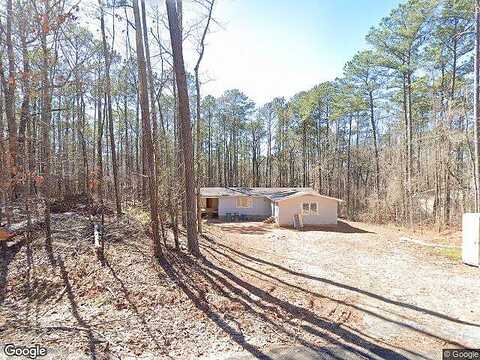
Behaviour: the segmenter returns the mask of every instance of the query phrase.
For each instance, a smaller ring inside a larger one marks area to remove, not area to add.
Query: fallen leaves
[[[173,272],[169,272],[151,258],[151,241],[143,234],[141,222],[127,216],[117,219],[106,217],[105,232],[107,266],[101,267],[96,260],[92,248],[89,219],[84,212],[75,210],[72,214],[52,216],[53,235],[52,240],[53,256],[57,259],[61,258],[64,268],[63,275],[57,266],[51,264],[44,245],[43,232],[34,233],[30,260],[23,248],[14,258],[9,266],[8,277],[9,281],[6,305],[7,318],[14,319],[13,315],[47,324],[61,324],[68,327],[87,329],[80,332],[63,331],[53,347],[63,354],[90,352],[87,330],[91,329],[93,336],[108,339],[108,350],[98,346],[97,351],[130,357],[141,356],[146,358],[165,359],[169,353],[176,359],[192,359],[202,355],[242,350],[242,341],[259,348],[271,344],[293,343],[301,330],[301,314],[295,314],[281,305],[284,301],[322,315],[333,309],[322,306],[322,302],[303,295],[298,291],[239,266],[238,262],[246,259],[235,258],[236,263],[226,258],[206,255],[208,262],[195,260],[184,252],[165,251]],[[30,334],[25,330],[1,333],[12,342]],[[332,316],[340,322],[347,321],[351,318],[342,308],[332,312]],[[48,332],[34,333],[38,342],[48,341],[53,329]],[[29,282],[38,284],[27,297],[25,289]],[[208,246],[223,252],[219,244],[208,242]],[[265,294],[278,298],[278,303],[270,302]],[[72,201],[67,207],[77,208],[78,201]],[[275,273],[276,269],[267,270],[262,268],[263,272]],[[35,296],[43,300],[36,301]]]
[[[119,302],[115,303],[115,306],[116,310],[121,310],[128,309],[128,304],[124,302]]]
[[[12,239],[16,234],[12,232],[10,232],[3,228],[0,228],[0,241],[7,241]]]

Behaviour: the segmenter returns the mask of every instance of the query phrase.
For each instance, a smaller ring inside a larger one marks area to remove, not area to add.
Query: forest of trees
[[[476,190],[473,103],[475,2],[471,0],[409,0],[396,8],[367,34],[368,49],[360,51],[345,64],[343,76],[298,93],[291,98],[276,98],[265,104],[256,104],[239,89],[228,89],[219,98],[202,94],[202,59],[209,30],[215,23],[215,0],[197,0],[182,4],[182,0],[167,0],[152,7],[143,0],[111,0],[88,5],[95,27],[82,25],[85,4],[62,0],[2,0],[0,23],[0,178],[2,203],[20,199],[52,199],[71,194],[88,194],[101,203],[111,203],[120,215],[127,206],[144,206],[150,210],[155,254],[161,257],[160,239],[170,227],[178,247],[178,226],[183,224],[187,230],[189,250],[198,254],[197,231],[201,226],[195,209],[200,186],[313,187],[321,193],[345,199],[343,215],[349,218],[409,224],[429,223],[444,226],[457,223],[463,212],[474,208]],[[182,43],[193,46],[196,57],[192,69],[185,66]],[[195,10],[196,18],[186,20],[181,16],[187,5]]]

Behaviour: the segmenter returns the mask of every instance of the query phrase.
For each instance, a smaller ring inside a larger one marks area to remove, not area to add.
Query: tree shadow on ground
[[[291,323],[295,319],[299,321],[301,329],[320,342],[339,347],[350,353],[368,358],[375,356],[382,359],[407,359],[404,355],[386,347],[381,346],[360,335],[343,327],[339,324],[320,317],[310,310],[281,299],[241,278],[224,267],[215,264],[206,258],[196,261],[181,253],[169,252],[161,263],[162,267],[170,278],[176,282],[198,309],[205,313],[208,318],[214,322],[238,344],[258,359],[269,359],[269,356],[256,347],[246,341],[243,333],[235,329],[224,320],[225,317],[215,311],[205,297],[204,291],[199,285],[198,278],[193,278],[189,271],[193,271],[195,276],[199,276],[214,289],[230,300],[241,304],[245,310],[250,312],[260,319],[264,325],[275,328],[276,332],[282,332],[286,336],[292,337],[299,343],[309,348],[317,351],[325,348],[309,341],[303,337],[286,329],[280,324],[267,316],[273,312],[278,315],[283,314],[284,319]],[[331,358],[338,358],[334,353],[330,353]]]
[[[89,350],[92,359],[97,359],[96,344],[97,340],[95,339],[91,330],[87,323],[80,315],[78,311],[78,306],[74,295],[69,277],[63,261],[60,255],[55,258],[51,241],[45,242],[45,251],[49,259],[49,262],[52,268],[58,267],[60,271],[60,275],[63,281],[69,302],[72,314],[81,328],[74,328],[59,326],[47,327],[51,330],[72,331],[84,331],[87,335],[89,342]],[[32,294],[31,281],[33,262],[33,255],[31,247],[31,240],[28,236],[10,246],[4,244],[0,245],[2,248],[2,255],[0,259],[0,304],[2,304],[6,296],[6,280],[8,273],[8,267],[22,247],[27,243],[26,260],[27,262],[25,270],[25,284],[24,288],[25,294],[28,300],[27,309],[27,318]],[[31,328],[38,331],[38,328]]]
[[[344,289],[370,297],[380,301],[429,315],[458,324],[479,327],[479,324],[469,322],[454,318],[445,314],[441,313],[415,305],[391,299],[381,295],[362,289],[346,284],[340,283],[330,279],[324,278],[302,273],[285,267],[281,265],[250,255],[246,254],[226,245],[220,243],[208,236],[209,241],[224,249],[245,259],[265,265],[271,266],[290,274],[301,277],[317,281]]]
[[[51,264],[54,272],[58,267],[62,281],[65,288],[64,292],[66,293],[70,308],[70,311],[79,326],[59,325],[38,327],[34,325],[24,326],[20,324],[17,326],[22,329],[29,329],[38,332],[62,331],[64,332],[81,333],[85,334],[88,340],[88,351],[91,359],[95,360],[99,358],[99,355],[97,351],[97,344],[105,341],[97,339],[94,335],[94,332],[101,336],[98,332],[96,332],[80,314],[77,302],[64,261],[60,254],[56,256],[54,263],[55,265]],[[28,267],[27,272],[26,287],[30,286],[30,273],[32,269]],[[33,262],[31,258],[31,254],[27,254],[27,267],[33,266]],[[65,294],[62,292],[57,300],[57,301]],[[27,293],[32,289],[26,289]],[[11,326],[16,327],[17,323]],[[52,252],[53,255],[53,248],[51,248]]]
[[[237,223],[239,224],[231,223],[224,223],[220,225],[221,229],[228,232],[241,234],[252,235],[259,235],[268,233],[271,229],[268,225],[262,224],[256,222],[254,223]]]
[[[270,359],[267,355],[256,347],[247,342],[242,332],[235,329],[222,318],[222,315],[212,309],[206,300],[204,292],[198,285],[186,268],[194,265],[192,260],[188,256],[173,250],[166,254],[164,258],[160,260],[160,264],[169,278],[176,283],[192,302],[196,308],[201,311],[222,330],[229,335],[231,339],[258,359]],[[200,270],[197,274],[203,275],[203,273],[197,265],[195,270]],[[214,285],[218,290],[220,286]]]
[[[27,300],[25,312],[25,317],[26,323],[29,323],[30,310],[32,301],[33,291],[33,287],[32,289],[34,279],[33,279],[33,270],[34,264],[32,248],[31,243],[31,237],[27,235],[25,250],[26,248],[26,262],[24,279],[25,283],[23,287],[24,296],[25,296]]]
[[[18,241],[12,245],[8,246],[5,241],[0,241],[0,249],[1,253],[0,258],[0,306],[4,301],[6,297],[7,288],[6,290],[7,283],[8,269],[10,264],[26,242],[25,238],[21,239],[23,240]]]
[[[235,259],[226,253],[207,245],[208,246],[202,246],[202,250],[221,262],[213,253],[215,253],[224,257],[233,263],[246,269],[261,275],[298,291],[300,291],[317,298],[326,299],[342,305],[344,305],[387,322],[389,322],[435,339],[443,342],[455,344],[460,347],[463,347],[463,345],[432,333],[415,327],[405,322],[405,323],[397,320],[391,319],[358,305],[340,300],[330,296],[320,294],[320,293],[313,291],[291,283],[247,265]],[[401,349],[418,357],[422,355],[403,348]],[[408,320],[408,318],[400,314],[394,314],[398,317]]]
[[[302,231],[315,231],[328,232],[337,233],[358,234],[374,234],[373,232],[362,229],[351,225],[346,222],[339,220],[336,226],[327,226],[305,225]]]
[[[123,295],[123,298],[128,302],[129,306],[133,311],[139,322],[141,323],[144,330],[151,340],[155,345],[160,352],[164,350],[161,344],[158,342],[157,337],[152,331],[146,320],[145,316],[139,310],[134,300],[133,300],[127,287],[123,281],[118,275],[108,260],[105,259],[106,266],[119,286]],[[164,346],[166,342],[166,339],[163,337],[164,342]]]
[[[78,306],[71,284],[68,274],[64,264],[64,261],[59,254],[55,262],[60,270],[60,274],[65,286],[66,290],[67,297],[70,305],[70,309],[72,314],[77,322],[81,327],[81,331],[85,332],[88,339],[89,349],[91,359],[95,360],[97,357],[96,343],[99,341],[95,338],[92,330],[88,323],[83,319],[78,310]]]

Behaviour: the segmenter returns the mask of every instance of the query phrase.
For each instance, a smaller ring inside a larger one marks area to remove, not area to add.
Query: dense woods
[[[476,181],[473,103],[475,20],[474,2],[470,0],[410,0],[396,8],[367,34],[369,48],[358,52],[345,66],[343,76],[298,93],[291,98],[276,98],[265,104],[256,104],[239,89],[228,89],[219,97],[202,94],[202,61],[215,13],[213,0],[196,0],[182,5],[182,0],[171,0],[151,6],[143,0],[99,2],[87,10],[94,14],[96,28],[82,26],[81,18],[87,14],[85,4],[68,1],[2,0],[0,24],[0,155],[1,199],[3,203],[25,199],[41,204],[73,194],[87,194],[102,203],[112,203],[118,216],[131,206],[145,206],[151,214],[151,229],[155,255],[162,256],[161,243],[167,228],[171,228],[178,248],[178,227],[183,224],[187,230],[189,251],[198,255],[197,231],[202,229],[197,217],[198,188],[202,186],[313,187],[321,193],[345,199],[343,213],[346,217],[416,224],[430,223],[445,226],[458,222],[462,213],[475,208]],[[194,68],[185,63],[182,47],[185,43],[195,49]],[[185,6],[194,8],[195,19],[182,17]]]
[[[240,90],[228,90],[219,98],[206,97],[203,101],[204,134],[202,151],[207,165],[204,183],[209,185],[238,186],[312,186],[321,193],[345,199],[344,215],[355,218],[362,217],[376,221],[394,221],[408,224],[433,223],[443,226],[458,222],[462,213],[475,208],[474,153],[473,89],[474,8],[473,1],[409,1],[395,9],[367,34],[368,49],[360,51],[345,64],[343,76],[299,93],[289,99],[277,98],[257,108]]]

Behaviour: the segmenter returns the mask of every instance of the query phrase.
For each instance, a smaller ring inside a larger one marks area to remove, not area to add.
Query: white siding
[[[480,214],[476,213],[464,213],[463,216],[463,236],[462,257],[463,263],[475,266],[480,266]]]
[[[262,217],[267,217],[271,216],[272,211],[271,206],[271,201],[264,197],[252,197],[252,207],[248,208],[237,208],[237,197],[230,196],[228,197],[220,197],[219,200],[218,213],[221,218],[227,214],[225,213],[236,213],[249,216]]]
[[[279,223],[279,207],[278,203],[276,203],[272,202],[272,216],[274,216],[276,223]]]
[[[318,208],[317,215],[303,215],[303,221],[304,225],[337,225],[337,206],[338,204],[336,200],[310,195],[305,195],[303,196],[294,197],[277,203],[279,208],[278,223],[282,226],[293,226],[293,218],[295,214],[300,214],[303,201],[304,202],[316,202]]]

